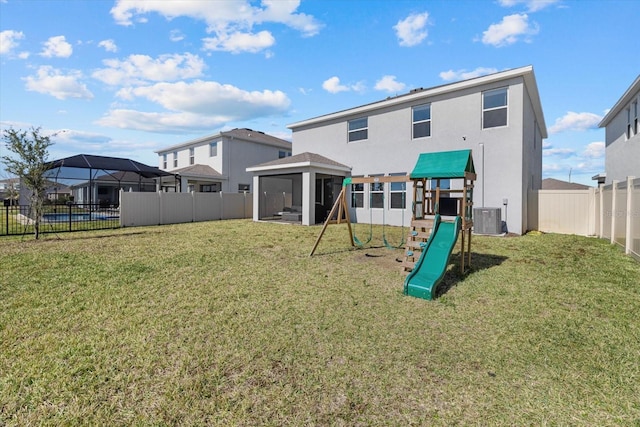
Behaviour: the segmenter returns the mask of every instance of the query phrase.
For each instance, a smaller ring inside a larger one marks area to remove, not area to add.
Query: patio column
[[[311,171],[307,172],[303,172],[302,177],[302,225],[311,225],[315,224],[315,172]]]
[[[180,192],[186,193],[187,191],[188,193],[188,179],[185,177],[181,176],[180,179]]]
[[[260,177],[257,175],[253,175],[253,183],[252,187],[253,193],[253,221],[259,221],[260,217],[260,194],[261,192],[259,184],[260,182]]]

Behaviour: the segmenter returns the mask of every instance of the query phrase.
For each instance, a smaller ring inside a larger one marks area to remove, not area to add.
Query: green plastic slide
[[[437,285],[439,284],[445,274],[451,253],[456,243],[461,227],[461,217],[457,216],[454,222],[442,222],[439,214],[434,217],[434,223],[433,230],[426,244],[418,261],[411,272],[406,278],[404,286],[404,294],[429,300],[433,299]]]

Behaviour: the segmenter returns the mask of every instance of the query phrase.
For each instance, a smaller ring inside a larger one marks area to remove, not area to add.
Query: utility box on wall
[[[474,208],[474,215],[473,219],[474,233],[479,234],[483,234],[494,235],[501,234],[502,230],[501,212],[501,208]]]

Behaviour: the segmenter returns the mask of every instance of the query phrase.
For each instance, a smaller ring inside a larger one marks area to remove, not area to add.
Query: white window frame
[[[212,157],[216,157],[218,154],[218,141],[214,141],[216,142],[211,142],[209,145],[209,156]]]
[[[347,124],[348,131],[347,140],[348,143],[363,141],[368,139],[368,117],[360,117],[360,118],[349,120]],[[352,129],[352,124],[356,126],[364,120],[364,126],[358,127]]]
[[[431,137],[432,132],[431,131],[431,103],[424,104],[418,105],[412,107],[412,139],[418,139]],[[415,117],[416,110],[421,109],[425,109],[423,108],[428,107],[429,115],[428,119],[416,120]],[[428,134],[423,136],[416,136],[415,133],[416,125],[420,125],[422,124],[428,124]]]
[[[163,157],[163,165],[162,169],[167,169],[167,153],[164,153],[162,159]]]
[[[370,202],[370,209],[385,209],[384,199],[385,191],[385,187],[384,182],[377,181],[369,184],[369,188],[370,196],[369,198]],[[375,179],[376,177],[380,177],[383,175],[370,175]]]
[[[174,168],[178,167],[178,155],[177,151],[175,152],[173,152],[173,166]]]
[[[364,197],[364,183],[351,183],[351,208],[365,208]],[[357,195],[361,195],[360,205],[358,205]]]
[[[484,130],[507,127],[508,123],[509,109],[508,110],[509,104],[508,100],[509,98],[509,92],[508,87],[499,88],[483,91],[482,94],[482,129]],[[504,109],[505,111],[505,122],[506,123],[488,127],[485,124],[485,114],[488,113],[497,111]],[[505,104],[496,106],[485,108],[485,96],[493,93],[505,91]]]
[[[406,182],[391,182],[389,186],[389,209],[397,210],[401,210],[406,209],[407,197]],[[393,194],[402,194],[402,206],[398,207],[394,207],[393,198]],[[406,176],[406,173],[393,173],[388,176]]]
[[[190,165],[194,165],[195,163],[195,149],[194,147],[190,147],[189,150],[189,163]]]

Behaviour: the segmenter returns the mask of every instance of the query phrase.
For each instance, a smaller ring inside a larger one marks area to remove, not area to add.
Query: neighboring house
[[[551,178],[547,178],[542,180],[542,184],[541,189],[544,190],[586,190],[592,187],[586,185],[559,180]]]
[[[605,172],[606,176],[605,184],[610,184],[614,181],[624,181],[629,176],[640,177],[640,125],[639,121],[640,85],[640,74],[622,96],[605,116],[598,126],[605,128]]]
[[[248,168],[254,175],[254,221],[273,215],[263,204],[274,202],[264,194],[277,194],[288,180],[292,195],[291,208],[300,206],[302,224],[314,224],[324,221],[324,216],[340,189],[344,176],[405,175],[413,170],[420,153],[472,149],[477,176],[473,197],[474,207],[499,207],[510,232],[521,234],[530,228],[536,228],[536,206],[529,206],[528,192],[541,188],[542,174],[542,140],[548,136],[533,68],[529,66],[426,89],[416,89],[407,94],[306,120],[289,125],[293,133],[293,157]],[[351,217],[358,221],[401,225],[410,223],[413,198],[411,183],[395,183],[353,184],[350,188]]]
[[[9,178],[0,180],[0,199],[8,201],[4,203],[17,203],[19,195],[20,189],[20,178]]]
[[[135,172],[127,171],[117,171],[98,175],[90,181],[85,181],[71,186],[72,194],[76,203],[92,203],[96,203],[102,206],[113,206],[119,204],[119,192],[121,189],[125,191],[148,192],[155,192],[157,187],[156,178],[144,177]]]
[[[291,156],[291,143],[285,140],[271,136],[259,131],[244,128],[231,130],[185,142],[156,151],[159,157],[159,169],[179,175],[179,188],[176,187],[172,179],[166,179],[162,181],[162,187],[164,191],[199,192],[236,192],[251,191],[252,174],[246,171],[247,167],[260,163]]]

